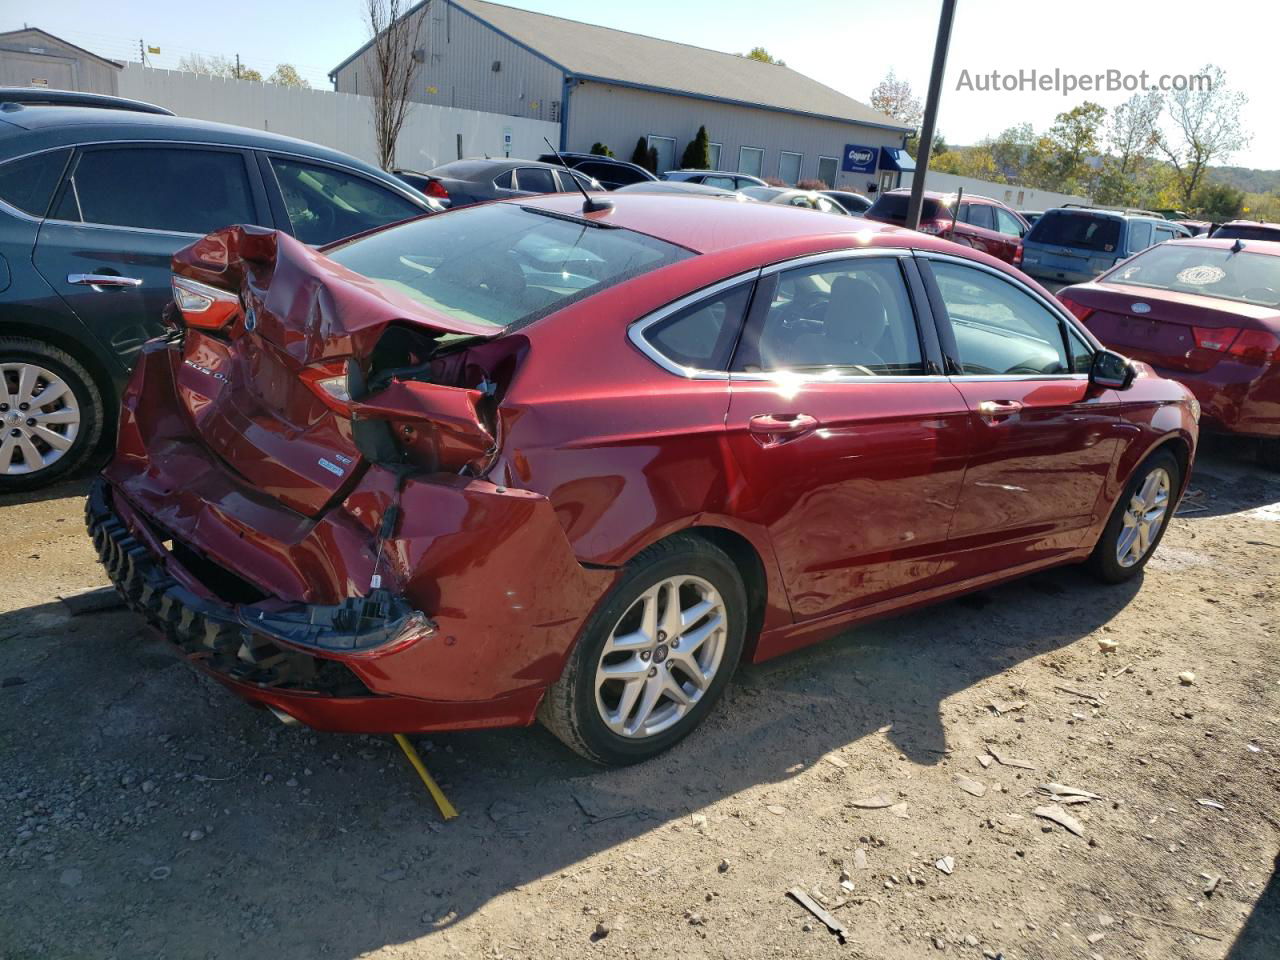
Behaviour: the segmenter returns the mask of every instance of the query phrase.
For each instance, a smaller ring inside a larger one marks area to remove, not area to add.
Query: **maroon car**
[[[1280,242],[1215,239],[1172,240],[1144,251],[1091,282],[1062,289],[1058,297],[1104,343],[1152,365],[1162,375],[1179,380],[1191,390],[1203,408],[1205,427],[1215,431],[1260,438],[1263,461],[1280,470]]]
[[[988,254],[1015,266],[1019,264],[1023,238],[1030,228],[1029,222],[1011,208],[991,198],[967,194],[961,195],[924,191],[919,231],[943,237]],[[882,193],[864,216],[868,219],[899,225],[905,224],[910,190],[900,189]]]
[[[1121,581],[1143,569],[1184,489],[1198,434],[1187,390],[1102,348],[1050,295],[993,258],[917,233],[770,204],[726,204],[710,198],[634,194],[603,203],[558,196],[473,206],[367,234],[319,253],[283,234],[239,226],[210,235],[175,256],[173,333],[145,347],[123,401],[117,451],[87,502],[88,529],[111,577],[130,604],[159,626],[191,663],[282,719],[329,730],[381,733],[521,725],[541,719],[577,752],[606,763],[637,762],[673,744],[707,715],[741,660],[763,661],[873,618],[1060,564],[1089,561],[1104,580]]]

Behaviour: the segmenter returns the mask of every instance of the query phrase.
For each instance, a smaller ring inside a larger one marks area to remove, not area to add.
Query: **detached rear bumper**
[[[438,701],[374,693],[343,658],[322,656],[295,645],[300,635],[290,636],[296,624],[310,619],[312,628],[300,634],[309,645],[343,645],[353,635],[341,625],[333,625],[333,606],[292,604],[234,605],[194,593],[178,582],[171,567],[179,562],[171,555],[159,555],[141,528],[144,524],[126,504],[117,511],[110,486],[101,476],[95,481],[86,504],[86,523],[97,552],[111,580],[130,607],[147,618],[190,664],[219,680],[244,699],[323,731],[376,733],[416,732],[530,724],[542,689],[528,689],[486,701]],[[437,626],[418,611],[407,610],[402,604],[391,608],[381,631],[360,634],[366,639],[382,640],[380,652],[430,639]]]

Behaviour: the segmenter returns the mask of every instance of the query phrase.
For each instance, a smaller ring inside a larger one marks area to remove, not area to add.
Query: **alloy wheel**
[[[1156,467],[1147,474],[1139,488],[1133,495],[1125,512],[1116,545],[1116,559],[1121,567],[1131,567],[1141,561],[1149,551],[1167,517],[1171,492],[1171,477],[1163,467]]]
[[[728,625],[725,605],[718,591],[707,581],[697,576],[675,576],[659,581],[637,598],[614,626],[601,653],[595,676],[595,698],[600,717],[611,731],[623,737],[638,739],[657,735],[679,723],[707,693],[723,659]]]
[[[81,413],[75,394],[66,381],[47,368],[35,363],[16,361],[0,364],[0,474],[11,475],[28,474],[48,467],[63,457],[74,443],[81,427]]]

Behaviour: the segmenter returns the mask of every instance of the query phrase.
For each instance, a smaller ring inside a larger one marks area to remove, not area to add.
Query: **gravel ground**
[[[1280,480],[1226,448],[1203,458],[1192,484],[1201,493],[1176,520],[1141,582],[1109,589],[1068,568],[861,629],[817,648],[741,672],[709,724],[668,755],[639,768],[601,772],[576,759],[540,728],[418,738],[425,760],[462,814],[444,825],[391,740],[288,730],[176,661],[130,612],[69,617],[57,595],[105,583],[82,529],[83,480],[32,497],[0,499],[0,583],[0,958],[587,957],[846,957],[902,960],[946,953],[975,958],[1280,958],[1280,709],[1280,602]],[[847,929],[847,945],[785,894],[804,888]],[[1054,799],[1037,788],[1051,782],[1098,796]],[[1066,814],[1080,835],[1035,813],[1046,806]]]

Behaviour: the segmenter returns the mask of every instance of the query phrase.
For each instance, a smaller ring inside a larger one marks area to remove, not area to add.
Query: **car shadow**
[[[31,490],[11,493],[0,493],[0,509],[9,506],[44,502],[71,497],[86,497],[96,470],[90,469],[76,472],[71,478],[46,486]]]
[[[823,772],[850,780],[850,790],[883,790],[903,762],[936,765],[950,750],[940,712],[953,694],[998,677],[1015,665],[1065,647],[1109,622],[1132,599],[1140,583],[1103,588],[1081,571],[1069,567],[857,629],[834,640],[765,664],[741,667],[725,698],[700,729],[666,755],[634,768],[604,770],[581,761],[540,728],[416,737],[427,764],[462,814],[444,825],[390,738],[338,736],[282,727],[163,654],[163,640],[142,636],[139,620],[127,611],[100,615],[91,628],[24,645],[25,662],[0,669],[25,671],[22,686],[0,691],[0,710],[11,717],[11,737],[0,730],[0,766],[37,763],[17,731],[41,729],[40,776],[82,777],[85,746],[111,770],[154,769],[167,807],[156,812],[151,827],[130,833],[115,863],[139,882],[113,885],[73,909],[91,926],[126,923],[130,949],[151,956],[194,944],[219,956],[361,955],[385,945],[433,938],[496,899],[540,878],[557,878],[555,890],[586,869],[585,860],[747,789],[786,781],[831,753],[868,740],[873,763]],[[0,637],[10,628],[57,613],[49,604],[0,617]],[[179,832],[207,820],[213,835],[201,844],[179,842]],[[247,902],[258,928],[250,946],[242,933]],[[149,871],[172,866],[172,881],[148,882]],[[146,897],[145,919],[128,908],[131,897]],[[62,944],[91,956],[98,947],[68,941]],[[306,899],[306,924],[295,921],[300,896]]]
[[[1242,930],[1223,960],[1273,960],[1280,955],[1280,855],[1277,855],[1273,871],[1267,886],[1255,904]]]
[[[1179,508],[1178,515],[1191,521],[1228,515],[1280,504],[1280,473],[1257,462],[1251,441],[1228,437],[1208,436],[1202,439],[1186,496]],[[1280,520],[1280,508],[1275,517]]]

